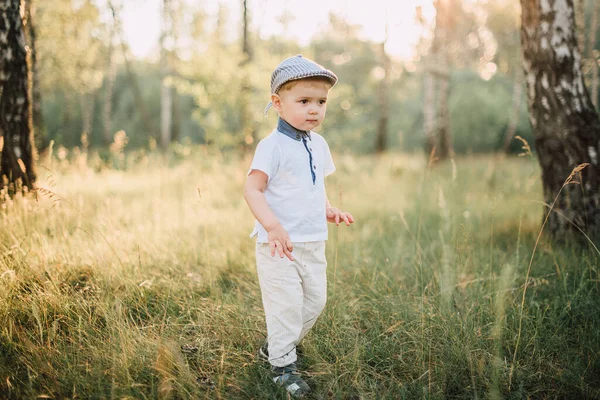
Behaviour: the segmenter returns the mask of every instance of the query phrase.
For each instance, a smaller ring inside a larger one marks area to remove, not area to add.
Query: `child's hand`
[[[275,256],[276,251],[278,252],[280,257],[282,258],[286,256],[292,261],[294,261],[294,258],[292,254],[293,246],[288,234],[281,224],[278,224],[277,226],[268,232],[268,241],[271,251],[271,257]]]
[[[346,223],[347,227],[354,222],[354,217],[349,213],[343,212],[337,208],[333,207],[326,207],[326,213],[327,221],[335,224],[339,226],[340,222],[343,221]]]

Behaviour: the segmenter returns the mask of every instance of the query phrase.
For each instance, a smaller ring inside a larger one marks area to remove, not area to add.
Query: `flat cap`
[[[320,76],[325,78],[334,86],[338,80],[337,76],[331,71],[318,64],[313,61],[303,57],[302,55],[298,55],[286,59],[279,64],[272,73],[271,80],[271,94],[277,94],[282,86],[289,81]]]

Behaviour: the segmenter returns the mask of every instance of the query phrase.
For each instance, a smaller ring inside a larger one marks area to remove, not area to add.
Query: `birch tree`
[[[424,120],[425,152],[428,154],[432,152],[434,148],[438,149],[439,143],[438,131],[435,130],[439,128],[439,110],[437,109],[435,100],[436,87],[440,77],[447,79],[448,70],[447,65],[440,65],[441,51],[443,47],[443,42],[446,38],[444,34],[444,8],[441,0],[435,0],[434,4],[436,9],[435,26],[430,50],[425,62],[424,83]],[[442,98],[439,104],[444,106],[444,99]]]
[[[435,0],[434,5],[436,10],[435,25],[430,49],[425,61],[424,82],[424,118],[425,150],[428,154],[435,147],[437,157],[441,159],[448,157],[452,157],[454,153],[451,129],[450,111],[449,106],[451,70],[453,68],[471,64],[473,60],[479,60],[484,46],[484,41],[478,39],[475,46],[465,46],[465,37],[473,36],[477,37],[480,28],[472,11],[465,9],[462,0]]]
[[[173,88],[169,81],[172,71],[172,56],[174,45],[173,30],[174,32],[173,9],[173,0],[163,0],[162,20],[161,51],[161,73],[162,77],[161,92],[161,126],[160,145],[162,149],[166,149],[171,140],[172,130]]]
[[[112,20],[108,32],[108,43],[105,78],[105,88],[103,110],[103,139],[105,145],[109,145],[113,140],[112,113],[114,89],[117,73],[117,66],[115,54],[115,38],[117,26],[117,21],[115,5],[109,0],[108,5],[112,15]],[[84,109],[84,133],[91,133],[86,129],[86,125],[91,126],[91,118],[85,118],[91,108],[93,111],[93,103],[89,101],[87,113]],[[91,94],[83,98],[88,99],[93,98]]]
[[[590,62],[592,71],[591,86],[591,90],[592,102],[597,109],[598,106],[599,65],[600,63],[600,52],[595,48],[596,36],[599,22],[598,18],[600,11],[600,5],[596,0],[592,4],[592,15],[588,37],[588,59]]]
[[[438,149],[437,154],[439,158],[444,159],[449,157],[453,157],[454,152],[453,148],[450,121],[449,99],[450,91],[450,60],[448,48],[451,42],[450,35],[453,30],[453,24],[452,10],[450,2],[446,0],[437,0],[436,5],[437,12],[436,21],[436,33],[440,38],[439,46],[437,50],[438,66],[439,91],[438,100],[438,116],[437,127]]]
[[[20,12],[20,0],[0,0],[0,134],[2,138],[0,172],[2,179],[0,186],[5,187],[8,183],[8,192],[13,192],[16,188],[14,184],[19,182],[32,189],[35,178],[33,167],[34,148],[30,98],[26,43],[23,25]]]
[[[521,0],[522,12],[521,38],[524,58],[523,62],[530,121],[535,137],[537,154],[542,171],[543,191],[549,230],[555,238],[581,230],[594,240],[600,239],[600,166],[598,158],[600,150],[600,121],[585,86],[581,66],[581,54],[578,48],[573,0]],[[589,164],[586,168],[572,175],[574,169],[583,164]],[[566,180],[580,184],[565,184]]]
[[[243,53],[240,65],[242,76],[242,81],[240,99],[240,116],[245,145],[250,146],[257,142],[256,132],[250,107],[250,97],[252,93],[252,86],[250,76],[250,69],[253,58],[253,51],[250,39],[250,21],[248,0],[242,0],[243,16],[242,53]]]
[[[41,86],[39,68],[37,60],[37,50],[36,52],[37,40],[36,13],[36,5],[33,0],[27,0],[25,3],[25,15],[23,20],[30,56],[29,71],[30,69],[32,112],[33,127],[35,134],[34,139],[36,149],[41,150],[47,146],[47,141],[45,133],[45,127],[41,107]]]
[[[380,53],[383,75],[378,86],[378,108],[379,114],[377,126],[375,149],[377,153],[382,153],[387,150],[388,146],[389,107],[389,93],[391,82],[391,60],[386,51],[386,46],[388,39],[388,27],[386,23],[385,35],[385,39],[380,45]]]

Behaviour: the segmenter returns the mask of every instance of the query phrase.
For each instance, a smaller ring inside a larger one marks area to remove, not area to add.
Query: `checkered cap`
[[[313,61],[303,57],[302,55],[298,55],[286,59],[279,64],[272,73],[271,80],[271,94],[277,94],[282,86],[289,81],[313,77],[324,77],[334,86],[338,80],[337,76],[331,71],[318,64]],[[272,104],[270,102],[265,109],[265,115]]]
[[[332,86],[335,85],[338,79],[334,73],[311,60],[305,58],[301,55],[297,55],[286,59],[279,64],[272,73],[271,80],[271,94],[277,94],[282,86],[289,81],[311,77],[320,76],[324,77],[331,82]]]

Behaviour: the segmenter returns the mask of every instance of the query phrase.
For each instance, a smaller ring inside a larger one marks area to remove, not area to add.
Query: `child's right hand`
[[[286,255],[291,261],[294,261],[294,258],[292,254],[293,249],[293,245],[286,230],[279,223],[276,227],[268,231],[268,241],[271,251],[271,256],[274,257],[277,251],[282,259]]]

